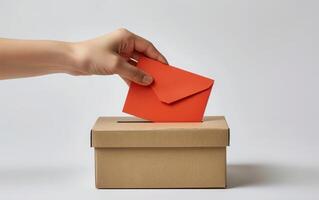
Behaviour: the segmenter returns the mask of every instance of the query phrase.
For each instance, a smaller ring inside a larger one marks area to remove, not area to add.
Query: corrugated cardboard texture
[[[209,117],[205,117],[203,122],[193,123],[151,123],[139,120],[137,118],[127,117],[100,117],[94,126],[91,133],[91,146],[96,147],[112,148],[137,147],[221,147],[229,145],[229,129],[225,119],[223,116],[213,116]]]
[[[219,147],[217,148],[119,148],[95,149],[96,171],[96,187],[99,188],[226,188],[226,147]]]
[[[224,117],[220,116],[206,117],[204,122],[196,123],[154,123],[142,121],[131,117],[99,117],[91,132],[91,144],[95,149],[96,188],[226,188],[226,146],[229,145],[229,129]]]

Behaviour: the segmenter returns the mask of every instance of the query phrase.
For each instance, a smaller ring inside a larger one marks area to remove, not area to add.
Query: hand
[[[153,79],[152,77],[136,67],[134,65],[131,61],[138,60],[139,54],[143,54],[146,56],[159,61],[163,63],[167,63],[167,61],[163,55],[156,49],[152,43],[141,37],[132,33],[125,29],[119,29],[113,32],[94,39],[84,41],[75,43],[72,44],[74,54],[75,66],[73,70],[68,73],[75,75],[105,75],[118,74],[128,83],[131,81],[143,85],[148,85],[152,83]]]

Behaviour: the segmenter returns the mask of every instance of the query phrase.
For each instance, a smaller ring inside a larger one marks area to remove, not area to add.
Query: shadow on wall
[[[227,170],[228,175],[227,179],[228,183],[228,188],[233,188],[251,186],[283,185],[317,185],[319,176],[319,169],[315,168],[287,165],[281,165],[259,164],[229,164]]]

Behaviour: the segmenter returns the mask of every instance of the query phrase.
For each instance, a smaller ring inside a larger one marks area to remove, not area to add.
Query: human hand
[[[148,85],[152,83],[153,79],[152,77],[136,67],[132,61],[138,60],[139,54],[143,54],[146,56],[159,61],[163,63],[167,63],[166,58],[156,49],[152,43],[141,37],[125,29],[118,29],[118,30],[102,36],[93,39],[80,42],[72,43],[73,55],[75,62],[74,68],[68,73],[75,75],[105,75],[118,74],[128,83],[131,81],[143,85]]]

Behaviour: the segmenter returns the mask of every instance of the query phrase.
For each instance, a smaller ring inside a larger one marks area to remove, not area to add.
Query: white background
[[[42,77],[0,81],[0,199],[184,199],[315,199],[319,198],[318,119],[319,51],[318,0],[258,0],[188,1],[156,1],[58,0],[30,0],[26,1],[0,0],[0,37],[28,39],[47,39],[75,41],[91,38],[112,31],[117,28],[124,27],[149,39],[165,54],[171,64],[215,79],[215,84],[205,115],[225,115],[231,128],[231,145],[228,152],[229,190],[96,190],[94,184],[93,150],[89,146],[89,131],[98,116],[123,115],[121,111],[128,87],[117,76],[101,77],[73,77],[66,75],[51,75]]]

